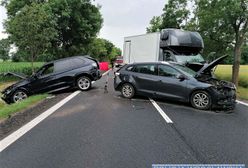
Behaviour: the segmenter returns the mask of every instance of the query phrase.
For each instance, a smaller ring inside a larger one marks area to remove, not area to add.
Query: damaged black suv
[[[117,91],[121,91],[123,97],[128,98],[132,98],[135,94],[139,94],[144,95],[150,97],[166,97],[172,100],[176,100],[191,103],[192,106],[198,109],[204,110],[217,108],[226,109],[232,109],[235,107],[236,97],[236,88],[234,84],[230,82],[219,80],[214,78],[212,74],[212,69],[222,61],[227,56],[223,56],[209,64],[205,64],[198,72],[196,72],[189,68],[183,65],[173,62],[164,62],[136,63],[127,65],[123,67],[118,71],[115,74],[114,86]]]
[[[101,78],[98,61],[88,56],[74,56],[76,57],[71,57],[54,61],[47,63],[40,68],[35,74],[30,77],[26,78],[15,84],[5,89],[2,93],[3,94],[2,99],[7,103],[14,103],[22,100],[26,98],[31,95],[42,93],[47,93],[54,92],[65,89],[73,87],[77,87],[79,89],[83,91],[90,90],[92,82]]]

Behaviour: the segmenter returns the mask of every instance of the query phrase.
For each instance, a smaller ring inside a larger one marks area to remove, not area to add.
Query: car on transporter
[[[150,97],[166,97],[172,100],[176,100],[184,102],[189,102],[193,107],[198,109],[205,110],[216,108],[227,109],[232,109],[235,107],[236,97],[236,88],[234,84],[230,82],[219,80],[213,77],[212,69],[220,63],[227,56],[223,56],[214,61],[209,64],[205,64],[200,70],[196,72],[189,68],[181,64],[173,62],[149,62],[128,64],[118,70],[115,74],[114,84],[115,90],[120,91],[125,98],[132,98],[136,94],[144,95]]]
[[[40,68],[35,74],[30,77],[24,79],[3,90],[2,95],[2,99],[7,103],[13,103],[18,102],[26,98],[31,95],[43,93],[51,93],[70,88],[77,88],[83,91],[88,91],[91,87],[92,81],[95,81],[101,78],[98,61],[88,56],[74,56],[76,57],[71,57],[57,60],[47,63]]]

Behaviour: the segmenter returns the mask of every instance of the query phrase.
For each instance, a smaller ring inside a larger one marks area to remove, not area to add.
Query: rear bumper
[[[102,76],[100,72],[100,70],[96,70],[98,71],[95,71],[92,73],[93,81],[99,80]]]

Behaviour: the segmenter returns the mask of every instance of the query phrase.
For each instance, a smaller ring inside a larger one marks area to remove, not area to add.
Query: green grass
[[[31,63],[29,62],[0,62],[0,72],[10,72],[8,71],[16,72],[20,72],[20,73],[24,71],[26,69],[30,69],[31,67]],[[41,67],[44,63],[40,62],[35,62],[34,65],[35,68],[37,68]]]
[[[1,73],[10,72],[21,73],[27,75],[31,75],[32,73],[31,63],[29,62],[0,62],[0,75]],[[18,79],[17,77],[9,76],[10,77],[5,77],[1,75],[0,76],[0,83],[2,82],[9,81],[13,81]],[[34,65],[34,69],[35,71],[39,69],[44,63],[40,62],[35,62]]]
[[[42,100],[46,97],[47,97],[47,94],[44,94],[40,95],[32,96],[23,101],[22,102],[9,105],[4,102],[1,99],[0,102],[0,119],[2,119],[6,118],[10,115],[23,110],[37,103]],[[7,82],[5,83],[0,83],[0,91],[1,91],[5,88],[14,83],[16,82]],[[1,98],[1,93],[0,96]]]
[[[6,118],[10,115],[15,114],[13,113],[19,112],[30,107],[35,104],[42,100],[46,97],[48,96],[45,94],[42,95],[40,95],[32,96],[28,98],[21,102],[9,105],[5,104],[4,104],[0,102],[0,119],[2,119]]]
[[[239,86],[237,93],[239,98],[244,100],[248,100],[248,88],[240,87]]]
[[[218,65],[218,66],[215,72],[216,77],[223,80],[231,81],[232,75],[232,65]],[[247,88],[248,88],[248,65],[242,65],[240,66],[239,79],[239,86],[241,86]]]

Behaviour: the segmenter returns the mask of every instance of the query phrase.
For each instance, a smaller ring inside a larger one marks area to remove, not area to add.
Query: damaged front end
[[[225,81],[216,79],[214,78],[210,78],[206,79],[197,79],[203,82],[208,83],[212,85],[209,89],[213,96],[212,97],[212,108],[219,109],[225,109],[230,110],[234,109],[236,102],[236,88],[234,84],[230,82]]]
[[[209,87],[209,92],[211,92],[212,96],[212,108],[233,109],[234,109],[236,102],[236,86],[232,83],[227,81],[219,80],[213,77],[213,69],[228,56],[226,55],[225,55],[221,57],[208,64],[206,64],[197,72],[196,79],[202,82],[206,83],[211,84],[211,87]]]

